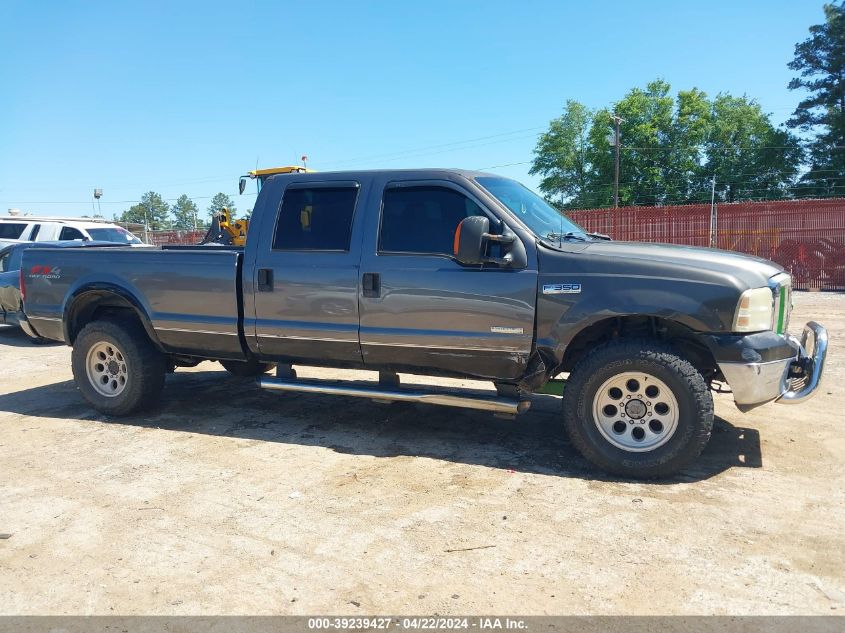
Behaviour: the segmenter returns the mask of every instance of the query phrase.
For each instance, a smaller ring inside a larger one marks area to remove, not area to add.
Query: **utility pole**
[[[619,189],[620,167],[620,150],[621,146],[620,131],[620,124],[625,120],[615,114],[611,117],[614,123],[614,135],[615,157],[614,197],[614,209],[618,208],[619,204]]]
[[[715,201],[715,194],[716,178],[714,173],[712,178],[711,191],[711,206],[710,229],[710,248],[715,248],[717,244],[717,221]]]
[[[152,215],[152,210],[151,201],[148,201],[147,207],[144,207],[144,216],[145,221],[144,226],[145,242],[149,244],[150,243],[149,238],[149,216]],[[149,214],[148,216],[148,210],[149,208]]]

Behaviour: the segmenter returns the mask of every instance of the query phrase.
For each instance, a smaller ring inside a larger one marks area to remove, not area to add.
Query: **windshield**
[[[562,239],[569,234],[586,240],[586,231],[544,200],[543,198],[516,181],[507,178],[491,177],[477,177],[476,181],[485,189],[503,204],[529,228],[536,235],[541,238],[556,240]]]
[[[126,244],[141,244],[141,240],[125,229],[118,227],[108,228],[92,228],[87,230],[92,240],[97,241],[103,241]]]

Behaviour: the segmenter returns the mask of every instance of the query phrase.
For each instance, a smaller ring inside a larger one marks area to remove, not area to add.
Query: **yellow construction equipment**
[[[201,244],[205,244],[239,246],[244,246],[245,244],[249,223],[248,219],[233,220],[228,209],[224,207],[214,215],[209,230]]]
[[[256,180],[257,187],[257,191],[260,192],[261,187],[267,178],[274,175],[296,173],[311,173],[314,171],[302,166],[284,166],[282,167],[269,168],[251,171],[240,178],[239,185],[239,193],[242,195],[246,187],[247,179],[251,179]]]
[[[213,216],[211,226],[200,244],[207,245],[245,246],[249,225],[249,219],[245,218],[238,220],[232,218],[230,212],[227,208],[223,208]],[[239,193],[243,194],[246,187],[247,179],[252,179],[256,181],[258,193],[266,179],[274,175],[296,173],[311,173],[312,171],[303,166],[284,166],[250,171],[239,179]]]

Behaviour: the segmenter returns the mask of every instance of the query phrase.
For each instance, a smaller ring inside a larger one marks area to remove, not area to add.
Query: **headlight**
[[[773,326],[774,300],[772,290],[767,287],[745,290],[740,297],[734,320],[733,330],[737,332],[751,332],[771,330]]]

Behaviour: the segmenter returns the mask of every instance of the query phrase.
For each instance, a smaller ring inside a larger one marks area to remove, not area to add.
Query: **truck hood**
[[[770,261],[757,257],[724,250],[654,243],[602,241],[589,243],[584,252],[589,255],[610,257],[620,261],[654,266],[664,270],[677,267],[678,271],[697,277],[702,273],[707,273],[734,277],[740,284],[751,288],[765,285],[769,278],[783,271],[782,267]]]
[[[538,306],[549,332],[559,331],[560,327],[579,329],[599,318],[629,315],[649,315],[667,319],[701,332],[730,332],[738,302],[743,292],[750,288],[764,287],[772,276],[783,270],[777,265],[762,259],[720,250],[649,243],[600,241],[588,242],[569,241],[558,245],[543,243],[539,249],[540,293]]]

